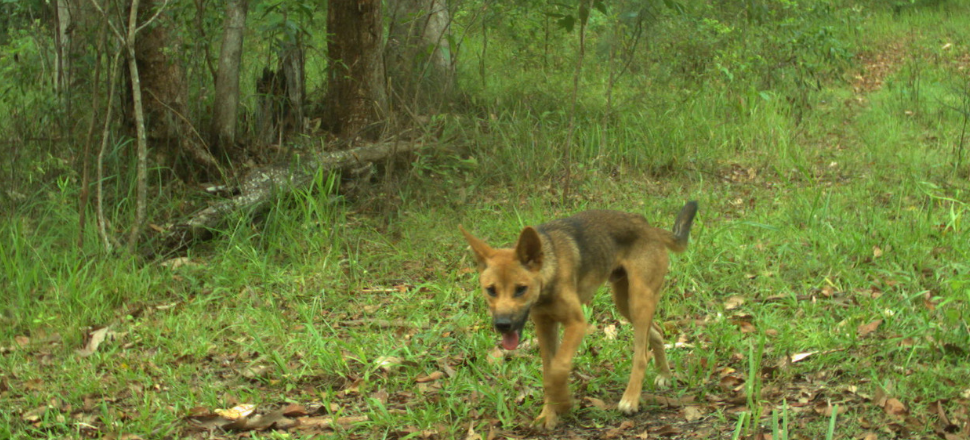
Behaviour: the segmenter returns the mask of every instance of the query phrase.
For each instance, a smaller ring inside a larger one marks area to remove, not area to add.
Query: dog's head
[[[514,248],[504,249],[495,249],[458,226],[473,250],[480,273],[480,283],[493,319],[494,328],[502,334],[502,346],[510,350],[518,346],[522,331],[532,306],[539,298],[541,287],[540,271],[543,263],[542,244],[538,233],[533,227],[527,227],[522,231]]]

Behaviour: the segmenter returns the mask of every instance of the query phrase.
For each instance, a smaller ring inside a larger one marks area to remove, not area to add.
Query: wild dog
[[[618,405],[620,411],[629,415],[638,411],[642,385],[651,350],[658,369],[655,384],[664,387],[670,384],[672,376],[665,354],[663,336],[653,318],[661,297],[661,288],[669,265],[668,250],[681,253],[687,248],[692,223],[698,208],[697,202],[691,201],[682,208],[671,231],[652,227],[642,215],[607,210],[592,210],[522,230],[513,248],[495,249],[459,226],[478,263],[480,285],[487,301],[495,329],[501,334],[503,347],[512,351],[519,345],[526,320],[530,317],[535,325],[543,367],[544,406],[534,423],[548,429],[555,428],[559,416],[571,408],[572,403],[567,381],[574,357],[588,328],[582,306],[589,303],[599,286],[609,281],[614,302],[620,313],[632,323],[634,335],[632,369],[627,387]],[[561,343],[559,337],[559,325],[564,329]]]

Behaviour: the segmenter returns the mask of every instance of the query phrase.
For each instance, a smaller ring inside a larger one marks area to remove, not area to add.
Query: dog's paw
[[[555,428],[558,422],[558,415],[552,407],[548,405],[544,405],[541,413],[534,419],[533,425],[547,430],[551,430]]]
[[[629,400],[624,398],[618,403],[617,408],[620,412],[626,415],[631,415],[636,413],[639,409],[639,403],[638,399],[635,400],[631,399]]]
[[[655,386],[659,388],[668,388],[672,385],[673,381],[672,377],[668,375],[667,376],[658,374],[654,380]]]
[[[553,410],[554,408],[555,413],[559,414],[563,414],[569,412],[573,406],[573,402],[571,397],[567,396],[567,397],[560,399],[558,403],[552,404]]]

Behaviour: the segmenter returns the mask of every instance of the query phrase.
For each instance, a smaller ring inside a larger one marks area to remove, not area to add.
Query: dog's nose
[[[512,325],[512,321],[510,317],[504,316],[506,317],[494,317],[494,326],[497,331],[501,333],[506,333],[511,331],[513,326]]]

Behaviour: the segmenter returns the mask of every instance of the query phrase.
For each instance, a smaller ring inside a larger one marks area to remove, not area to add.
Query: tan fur
[[[473,251],[480,270],[480,282],[497,330],[503,333],[503,343],[517,344],[526,318],[530,316],[534,324],[543,364],[544,406],[535,423],[549,429],[556,427],[559,415],[571,408],[571,397],[567,382],[574,356],[585,334],[587,323],[581,305],[588,304],[599,286],[610,281],[614,301],[620,313],[633,324],[634,334],[632,369],[628,385],[618,405],[620,412],[631,414],[637,412],[646,367],[652,352],[658,368],[657,385],[667,386],[671,379],[671,372],[665,356],[663,338],[653,317],[661,297],[661,287],[668,268],[668,250],[680,252],[686,249],[690,228],[698,204],[690,201],[680,212],[672,232],[650,226],[642,216],[615,211],[587,211],[571,217],[523,229],[514,248],[496,249],[459,227]],[[561,325],[563,336],[558,338]]]

